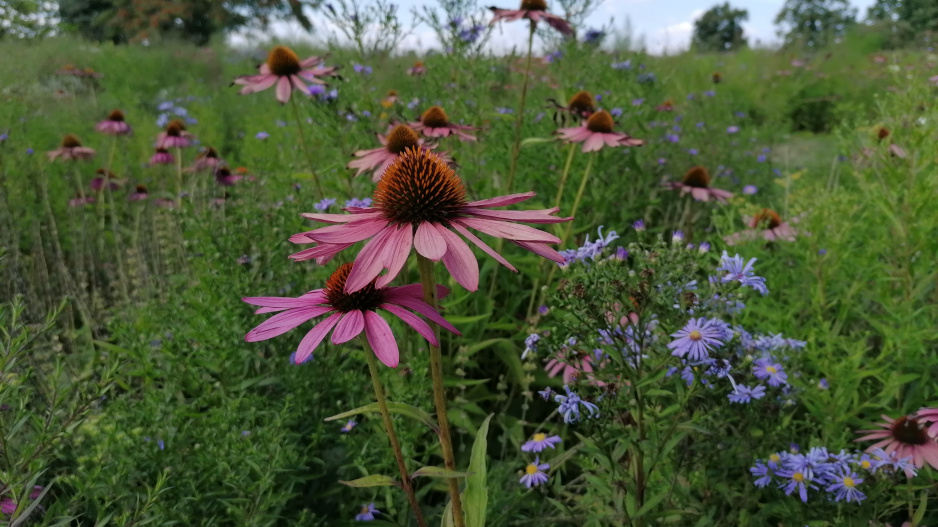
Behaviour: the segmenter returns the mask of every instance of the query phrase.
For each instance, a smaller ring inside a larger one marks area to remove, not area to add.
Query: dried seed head
[[[299,57],[293,50],[285,46],[276,46],[270,51],[266,62],[271,73],[278,76],[288,76],[298,74],[301,70],[301,66]]]
[[[451,167],[436,154],[420,148],[408,148],[387,168],[382,178],[378,183],[373,196],[374,207],[382,210],[386,219],[392,223],[416,225],[423,222],[431,222],[445,225],[459,214],[466,202],[466,189],[460,178]]]
[[[691,168],[686,172],[682,179],[683,184],[691,187],[700,188],[708,188],[711,181],[711,176],[706,168],[698,165]]]
[[[384,302],[384,290],[376,288],[373,281],[363,288],[353,293],[345,293],[345,285],[354,263],[347,263],[342,265],[329,277],[324,288],[328,303],[337,310],[344,313],[355,310],[374,310]]]
[[[591,115],[587,121],[587,129],[592,132],[597,133],[612,133],[613,131],[614,122],[612,117],[606,110],[602,110]]]
[[[418,146],[420,141],[419,136],[413,129],[406,125],[401,124],[392,129],[387,138],[387,150],[392,153],[396,154],[400,154],[409,148],[414,148]]]

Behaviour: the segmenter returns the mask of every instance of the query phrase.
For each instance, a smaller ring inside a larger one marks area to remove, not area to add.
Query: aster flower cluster
[[[520,478],[519,482],[529,488],[548,482],[548,476],[546,472],[551,466],[547,463],[541,463],[539,454],[535,460],[527,465],[524,470],[524,475]],[[521,451],[527,453],[539,453],[548,448],[554,450],[557,444],[561,443],[562,439],[558,436],[549,436],[545,433],[535,433],[530,440],[524,443],[521,447]]]
[[[563,269],[577,262],[588,263],[586,260],[595,261],[602,256],[604,251],[613,241],[618,239],[619,236],[616,231],[610,231],[604,236],[602,231],[604,227],[599,226],[597,240],[591,241],[588,234],[583,245],[579,248],[560,251],[560,253],[564,258],[564,263],[558,263]],[[625,249],[620,247],[612,257],[624,260],[628,252]]]
[[[156,125],[161,128],[165,127],[174,119],[180,119],[187,125],[194,125],[198,124],[198,120],[190,114],[185,104],[199,100],[194,96],[188,96],[158,102],[156,108],[159,113],[156,121]]]
[[[842,449],[839,453],[830,452],[824,447],[815,447],[803,454],[796,451],[774,453],[765,460],[759,459],[750,470],[756,486],[762,488],[772,485],[790,495],[796,494],[801,501],[806,503],[812,493],[824,493],[825,498],[836,502],[859,503],[867,497],[859,486],[875,475],[894,475],[900,473],[915,475],[916,470],[911,457],[900,458],[895,451],[888,451],[878,448],[868,453],[858,452],[849,453]]]

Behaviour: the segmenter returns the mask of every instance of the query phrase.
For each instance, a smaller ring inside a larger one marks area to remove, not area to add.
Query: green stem
[[[592,155],[588,157],[588,163],[583,175],[573,206],[570,213],[570,217],[574,217],[577,212],[591,174],[591,169],[596,155]],[[573,224],[572,220],[568,225],[562,238],[562,244],[566,243],[571,233]]]
[[[555,207],[560,207],[561,201],[569,174],[576,148],[576,143],[571,143],[569,146],[569,152],[561,177],[555,201]]]
[[[294,113],[299,135],[302,143],[302,147],[308,163],[314,183],[321,199],[325,197],[325,195],[318,175],[315,170],[313,160],[310,153],[309,145],[306,139],[305,133],[303,129],[301,120],[295,97],[290,98]]]
[[[361,339],[368,365],[376,398],[382,418],[384,426],[391,444],[401,477],[403,490],[407,496],[409,504],[415,515],[419,527],[427,527],[411,483],[411,479],[408,472],[398,438],[394,429],[388,408],[374,353],[364,335]]]
[[[515,134],[509,175],[506,190],[506,194],[510,194],[512,190],[515,178],[518,158],[520,154],[520,149],[521,131],[524,119],[524,112],[529,81],[532,56],[533,39],[536,25],[532,19],[530,26],[526,64],[518,113],[515,125]]]
[[[439,427],[439,435],[444,462],[447,469],[455,471],[456,466],[446,408],[446,402],[443,381],[442,359],[440,347],[430,345],[430,366],[432,378],[435,405]],[[438,311],[438,301],[435,275],[433,262],[417,253],[418,267],[423,288],[424,299],[433,309]],[[464,527],[464,521],[458,481],[455,477],[447,479],[451,499],[454,527]],[[438,344],[440,341],[440,329],[438,325],[431,324]]]
[[[177,200],[177,204],[181,209],[182,203],[182,182],[183,180],[182,163],[181,147],[176,147],[176,186]]]
[[[129,297],[127,287],[127,276],[124,265],[122,253],[123,250],[117,217],[118,211],[111,188],[109,175],[111,172],[111,168],[118,140],[115,135],[113,142],[107,165],[103,175],[105,196],[110,203],[111,211],[111,227],[114,238],[115,252],[115,256],[118,266],[118,280],[121,293],[125,303],[129,303]]]

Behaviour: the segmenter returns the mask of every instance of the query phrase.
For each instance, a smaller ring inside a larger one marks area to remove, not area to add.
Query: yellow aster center
[[[792,477],[793,480],[800,483],[804,481],[804,477],[802,473],[800,472],[795,472]]]
[[[780,456],[779,456],[776,454],[771,454],[769,458],[772,462],[778,463],[780,460]]]
[[[365,514],[370,512],[370,509],[366,506],[362,506],[361,511],[362,514]]]
[[[871,466],[871,462],[868,460],[864,460],[860,462],[861,466],[861,467],[865,469],[869,469]]]
[[[527,475],[532,475],[538,472],[538,467],[534,464],[529,464],[526,468],[525,470]]]
[[[774,374],[778,372],[778,371],[775,367],[771,366],[767,366],[766,369],[767,372],[771,374]]]
[[[612,116],[606,110],[602,110],[591,115],[587,121],[587,129],[592,132],[597,133],[612,133],[614,124]]]
[[[272,74],[279,76],[287,76],[294,75],[300,72],[301,68],[300,60],[297,54],[291,48],[284,46],[275,46],[269,53],[267,60],[267,64]]]
[[[700,332],[696,330],[693,330],[688,336],[688,338],[694,341],[698,341],[702,339],[702,336]]]
[[[844,477],[843,481],[843,485],[847,487],[851,487],[852,488],[856,486],[855,482],[852,478],[848,476],[849,477]]]
[[[546,434],[542,433],[538,433],[533,436],[533,440],[537,442],[541,442],[545,440],[546,438]]]

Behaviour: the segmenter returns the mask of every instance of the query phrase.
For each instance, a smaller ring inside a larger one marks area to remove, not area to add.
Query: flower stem
[[[569,152],[560,181],[555,202],[555,207],[559,207],[561,202],[566,182],[567,181],[575,152],[576,147],[576,143],[571,143],[569,146]]]
[[[299,135],[302,143],[302,147],[308,163],[314,183],[321,199],[326,197],[322,187],[319,177],[314,167],[313,160],[311,156],[309,146],[303,129],[299,112],[296,102],[296,98],[292,97],[290,99],[294,114]]]
[[[112,232],[114,237],[115,251],[115,257],[117,261],[118,279],[120,289],[124,302],[129,304],[129,297],[127,287],[127,274],[125,270],[122,253],[124,246],[121,240],[120,231],[118,223],[118,211],[111,188],[110,176],[113,160],[117,147],[118,138],[115,136],[113,140],[111,151],[109,155],[107,165],[103,174],[104,182],[104,195],[110,203],[110,215]]]
[[[183,180],[181,148],[176,146],[176,186],[177,200],[177,204],[181,209],[182,203],[182,184]]]
[[[570,217],[574,217],[577,211],[588,183],[595,155],[588,156],[588,163],[583,175],[573,206],[570,213]],[[573,225],[571,221],[568,225],[562,238],[562,243],[566,243],[571,233]]]
[[[442,357],[440,347],[430,345],[430,365],[433,384],[434,399],[439,427],[439,435],[445,467],[450,470],[455,470],[456,466],[446,408],[446,403],[443,382]],[[423,288],[424,301],[438,311],[438,301],[435,275],[433,262],[417,253],[418,267]],[[464,527],[464,521],[458,481],[455,477],[447,479],[451,499],[454,527]],[[438,325],[431,324],[438,343],[440,340],[440,329]]]
[[[368,365],[376,398],[382,418],[384,426],[391,444],[401,477],[403,490],[407,496],[409,504],[415,515],[419,527],[427,527],[411,483],[411,479],[408,472],[398,438],[394,429],[388,408],[374,353],[364,335],[361,339]]]
[[[528,43],[527,57],[525,69],[520,102],[515,127],[515,135],[513,145],[511,163],[506,190],[506,194],[510,194],[512,190],[516,173],[517,163],[520,152],[521,131],[524,119],[524,113],[529,80],[532,57],[533,38],[535,31],[536,23],[532,20],[530,24]]]

